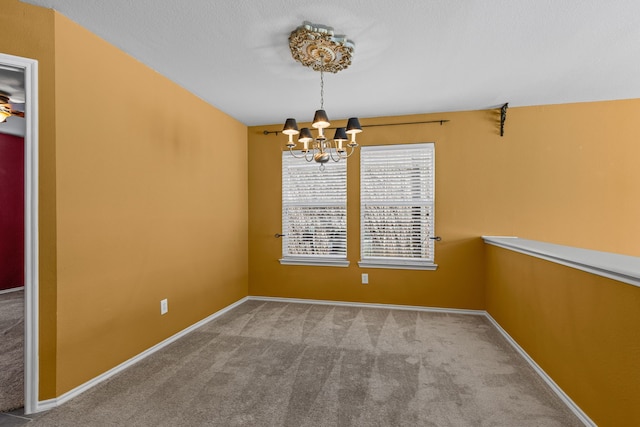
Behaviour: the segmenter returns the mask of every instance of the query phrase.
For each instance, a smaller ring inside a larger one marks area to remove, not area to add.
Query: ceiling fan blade
[[[6,114],[11,116],[15,116],[25,118],[24,109],[24,103],[17,103],[11,102],[10,98],[5,92],[0,92],[0,109]]]

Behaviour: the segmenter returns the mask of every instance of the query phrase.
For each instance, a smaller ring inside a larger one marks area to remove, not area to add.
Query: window
[[[433,270],[437,267],[434,262],[434,224],[434,162],[434,143],[421,143],[386,146],[361,147],[361,260],[358,264],[362,267],[371,267]]]
[[[282,155],[282,228],[283,238],[282,245],[283,258],[279,261],[283,264],[306,265],[326,265],[347,267],[349,263],[346,258],[346,237],[347,233],[346,222],[346,161],[327,163],[322,172],[319,164],[294,157],[286,150]]]

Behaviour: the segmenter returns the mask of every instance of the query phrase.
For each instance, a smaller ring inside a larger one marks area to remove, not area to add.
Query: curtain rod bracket
[[[506,115],[508,107],[508,103],[506,103],[501,107],[500,114],[500,136],[502,137],[504,134],[504,126],[506,119]]]

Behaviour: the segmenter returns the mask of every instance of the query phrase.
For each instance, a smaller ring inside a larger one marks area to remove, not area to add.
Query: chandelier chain
[[[323,78],[324,67],[321,67],[320,70],[320,79],[321,83],[320,86],[321,92],[320,90],[321,98],[320,96],[321,104],[320,109],[322,110],[325,108],[323,107],[324,101],[324,76]],[[322,62],[323,58],[321,55],[321,60]]]

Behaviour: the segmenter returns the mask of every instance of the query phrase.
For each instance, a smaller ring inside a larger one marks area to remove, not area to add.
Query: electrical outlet
[[[167,313],[168,311],[168,301],[167,299],[163,299],[160,303],[160,307],[161,315],[163,315]]]
[[[369,282],[368,275],[367,273],[363,273],[362,276],[362,284],[368,284]]]

